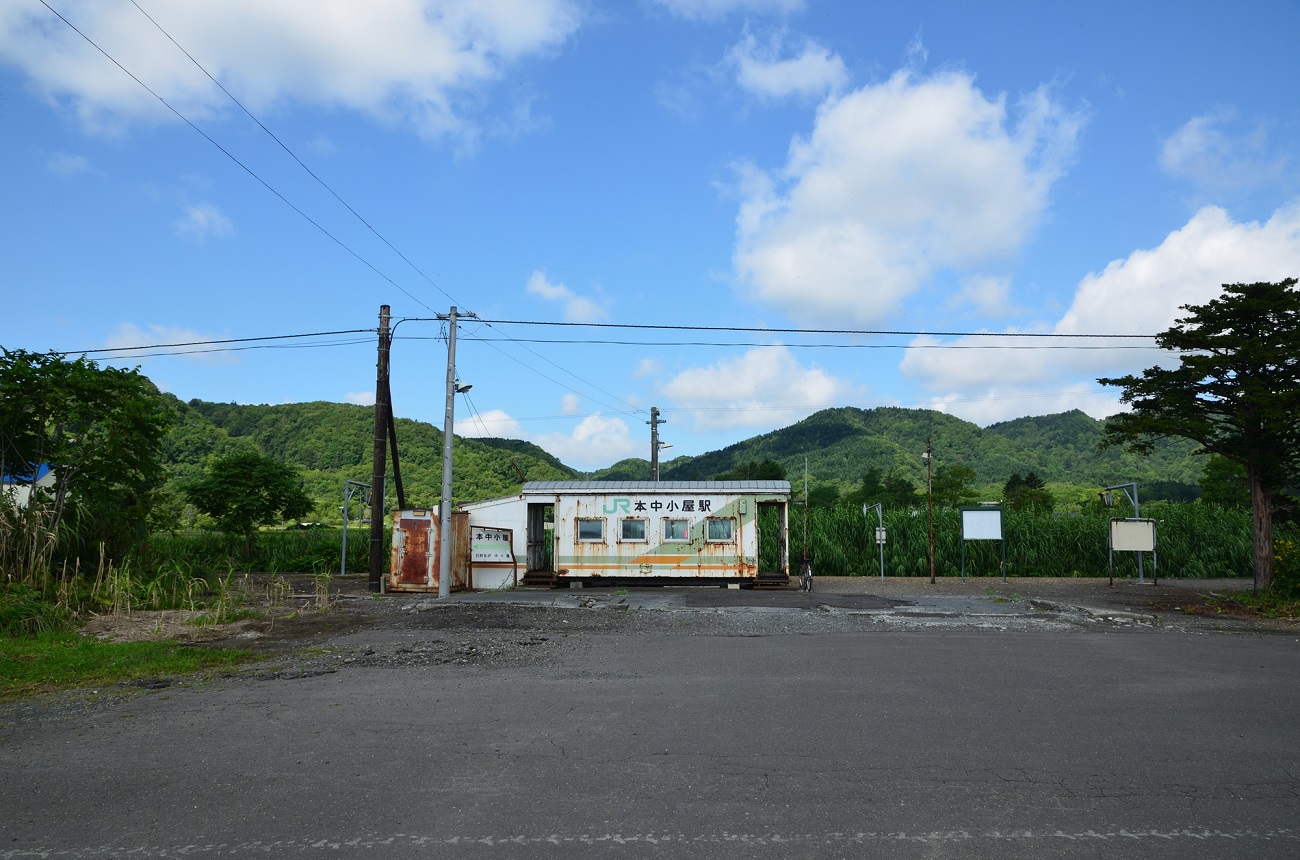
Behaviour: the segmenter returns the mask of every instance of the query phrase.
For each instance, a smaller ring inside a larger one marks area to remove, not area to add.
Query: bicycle
[[[802,560],[799,581],[800,590],[806,592],[813,592],[813,578],[811,562],[811,558],[805,555]]]

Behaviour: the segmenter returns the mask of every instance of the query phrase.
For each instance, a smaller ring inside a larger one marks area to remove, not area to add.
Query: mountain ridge
[[[660,464],[660,478],[666,480],[707,480],[752,462],[775,461],[794,479],[803,473],[806,461],[811,483],[845,492],[857,486],[868,468],[894,473],[924,488],[927,470],[922,455],[929,439],[936,467],[965,464],[976,472],[978,487],[998,487],[1014,473],[1035,472],[1047,482],[1081,488],[1131,482],[1164,482],[1190,486],[1198,484],[1205,460],[1192,454],[1195,444],[1182,440],[1163,441],[1150,456],[1136,456],[1117,448],[1098,449],[1104,423],[1077,410],[1000,422],[984,428],[939,411],[897,407],[836,407],[819,411],[795,423],[699,455],[678,457]],[[301,469],[305,487],[329,516],[346,480],[370,480],[373,452],[373,407],[318,401],[298,404],[250,405],[171,399],[179,419],[167,442],[167,461],[177,483],[198,476],[209,459],[249,448]],[[458,437],[454,449],[454,500],[468,501],[514,494],[525,480],[644,480],[650,478],[649,460],[630,457],[599,470],[584,471],[572,468],[531,442],[513,439]],[[401,470],[409,506],[432,506],[441,491],[442,431],[427,423],[399,417],[396,422]],[[395,505],[390,451],[388,505]]]

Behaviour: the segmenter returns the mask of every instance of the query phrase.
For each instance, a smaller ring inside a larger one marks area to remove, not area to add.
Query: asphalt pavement
[[[201,857],[950,857],[1300,857],[1300,635],[1176,627],[1138,611],[1128,619],[990,594],[736,594],[723,590],[605,590],[460,597],[431,607],[420,597],[387,597],[388,615],[234,677],[95,699],[92,704],[31,706],[0,721],[0,858]],[[413,656],[480,635],[529,656],[492,662],[430,662]],[[373,662],[377,652],[411,659]]]

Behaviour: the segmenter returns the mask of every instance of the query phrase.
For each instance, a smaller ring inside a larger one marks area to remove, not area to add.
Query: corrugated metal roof
[[[524,483],[521,494],[596,494],[666,492],[716,493],[727,494],[754,493],[790,493],[790,482],[781,480],[730,480],[726,481],[537,481]]]

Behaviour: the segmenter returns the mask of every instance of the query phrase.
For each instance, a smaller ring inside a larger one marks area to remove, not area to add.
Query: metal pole
[[[348,511],[348,506],[350,495],[350,488],[347,481],[345,481],[345,494],[343,512],[341,565],[340,576],[346,576],[347,572],[346,566],[347,562],[347,538],[349,514]]]
[[[927,465],[927,493],[929,517],[929,548],[930,580],[931,584],[935,584],[935,553],[933,507],[932,486],[932,455],[931,438],[927,437],[926,461]]]
[[[371,522],[369,562],[369,592],[378,593],[381,589],[384,540],[384,490],[386,475],[385,421],[387,413],[386,404],[388,390],[389,352],[389,330],[390,306],[381,304],[380,313],[373,453]]]
[[[884,544],[879,537],[884,528],[883,524],[882,503],[876,503],[870,506],[863,505],[864,518],[868,510],[874,509],[877,515],[878,521],[878,530],[876,536],[876,541],[878,545],[879,559],[879,574],[881,579],[884,579],[883,548]]]
[[[451,560],[451,541],[452,465],[454,416],[454,400],[456,391],[455,356],[457,325],[457,308],[452,305],[448,318],[448,353],[446,379],[445,410],[442,468],[442,483],[440,505],[439,564],[439,598],[447,598],[450,592]]]

